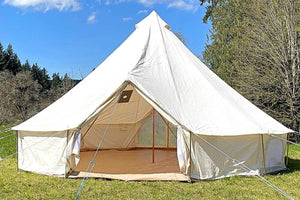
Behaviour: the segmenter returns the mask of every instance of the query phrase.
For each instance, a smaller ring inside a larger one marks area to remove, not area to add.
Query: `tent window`
[[[120,97],[119,103],[128,103],[132,94],[133,90],[127,90],[123,91],[121,98]]]

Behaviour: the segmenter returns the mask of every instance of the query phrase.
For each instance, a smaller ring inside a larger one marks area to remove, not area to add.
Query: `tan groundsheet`
[[[97,156],[95,160],[96,164],[92,172],[89,177],[100,178],[104,178],[126,180],[169,180],[186,181],[189,179],[187,177],[179,172],[179,168],[177,158],[176,150],[166,150],[160,149],[155,150],[155,161],[156,162],[152,163],[152,149],[136,149],[134,150],[128,150],[124,151],[116,150],[103,150],[99,151]],[[77,167],[73,173],[68,178],[82,178],[89,162],[92,158],[95,152],[95,151],[80,152],[80,161]]]

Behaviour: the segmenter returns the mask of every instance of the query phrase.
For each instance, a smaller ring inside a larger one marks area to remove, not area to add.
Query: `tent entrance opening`
[[[107,131],[95,160],[96,164],[92,172],[94,173],[115,174],[140,174],[163,173],[180,173],[177,157],[176,138],[176,127],[164,119],[158,112],[154,111],[150,104],[134,90],[132,86],[128,85],[123,92],[124,100],[117,102],[119,99],[115,99],[102,110],[98,115],[93,117],[81,130],[82,131],[80,153],[80,160],[74,171],[86,171],[88,164],[92,159],[106,128],[108,127]],[[117,106],[114,113],[113,113],[115,106]]]

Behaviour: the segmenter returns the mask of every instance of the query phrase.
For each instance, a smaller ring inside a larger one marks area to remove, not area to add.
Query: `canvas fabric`
[[[190,146],[190,133],[179,127],[178,129],[177,150],[179,166],[182,173],[190,175],[190,166],[191,168],[191,177],[197,179],[215,179],[227,177],[235,175],[259,175],[264,174],[264,166],[263,151],[265,154],[265,160],[266,172],[269,173],[285,169],[284,154],[286,147],[286,142],[270,136],[257,134],[252,135],[223,137],[225,136],[214,136],[198,135],[191,134],[191,149]],[[278,136],[286,139],[286,133]],[[210,144],[208,144],[200,138],[202,138]],[[192,160],[190,163],[190,155]],[[231,158],[235,158],[234,162]],[[263,146],[264,143],[264,150],[262,150]],[[225,155],[220,152],[221,150]],[[191,150],[191,156],[190,153],[190,148]],[[190,165],[191,162],[192,168]]]
[[[265,138],[266,165],[269,172],[284,167],[283,159],[285,143],[272,138],[267,134],[277,134],[281,137],[292,131],[262,111],[234,90],[217,76],[192,53],[184,45],[172,32],[167,24],[153,11],[150,15],[136,25],[136,30],[102,63],[82,81],[58,100],[33,117],[13,128],[19,132],[18,139],[18,147],[21,152],[18,162],[19,168],[28,171],[50,174],[62,174],[76,166],[76,155],[71,153],[75,140],[74,131],[81,129],[82,133],[81,149],[95,148],[98,144],[102,135],[109,126],[102,148],[124,148],[136,146],[136,136],[151,111],[152,107],[168,121],[177,127],[177,143],[179,164],[184,174],[190,168],[188,159],[189,145],[188,133],[193,133],[192,146],[192,177],[203,179],[228,176],[233,174],[256,173],[262,169],[261,160],[262,150],[259,139],[262,134]],[[231,162],[196,138],[196,134],[203,137],[213,144],[222,145],[226,151],[249,164],[253,172],[245,172],[233,166]],[[118,107],[114,110],[120,94],[125,90],[133,90],[132,99],[127,103],[118,103]],[[43,138],[49,137],[47,141],[26,150],[24,149]],[[52,133],[60,133],[54,137]],[[114,111],[113,118],[109,120]]]
[[[101,64],[95,70],[64,96],[41,112],[18,126],[14,127],[14,130],[33,131],[62,131],[77,128],[97,111],[100,112],[106,102],[116,96],[125,81],[129,81],[143,94],[148,103],[158,105],[162,113],[186,129],[196,134],[209,135],[220,135],[224,136],[268,133],[281,134],[293,131],[284,126],[252,104],[229,86],[217,76],[192,53],[184,45],[169,29],[167,24],[153,11],[149,16],[136,25],[136,30]],[[121,120],[132,120],[129,115]]]

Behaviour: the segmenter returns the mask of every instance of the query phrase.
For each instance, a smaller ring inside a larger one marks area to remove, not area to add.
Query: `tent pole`
[[[289,157],[288,159],[289,147],[290,143],[288,142],[287,143],[287,150],[286,155],[287,153],[286,158],[286,162],[285,164],[287,167],[288,163]],[[287,140],[289,141],[290,137],[290,135],[288,132],[287,136]]]
[[[69,165],[68,161],[66,162],[65,167],[65,178],[68,178],[68,174],[70,166]],[[69,141],[69,130],[67,130],[67,138],[66,149],[65,147],[66,151],[65,153],[66,155],[66,159],[68,160],[69,159],[68,156],[67,152],[67,148]]]
[[[192,158],[191,154],[192,150],[192,134],[190,130],[190,144],[189,159],[189,166],[190,164],[189,171],[189,180],[190,178],[189,182],[191,182],[191,178],[192,168]]]
[[[20,171],[18,165],[18,153],[19,155],[18,150],[18,131],[16,131],[16,150],[17,154],[16,155],[17,167],[17,171]]]
[[[152,163],[154,163],[154,154],[155,140],[155,125],[154,112],[154,108],[152,108]]]
[[[170,145],[170,140],[169,142],[170,138],[169,124],[169,122],[167,122],[166,127],[166,145],[168,149]]]
[[[264,175],[266,175],[266,165],[265,158],[264,145],[264,138],[262,133],[261,137],[262,141],[262,149],[263,157],[264,171]]]

